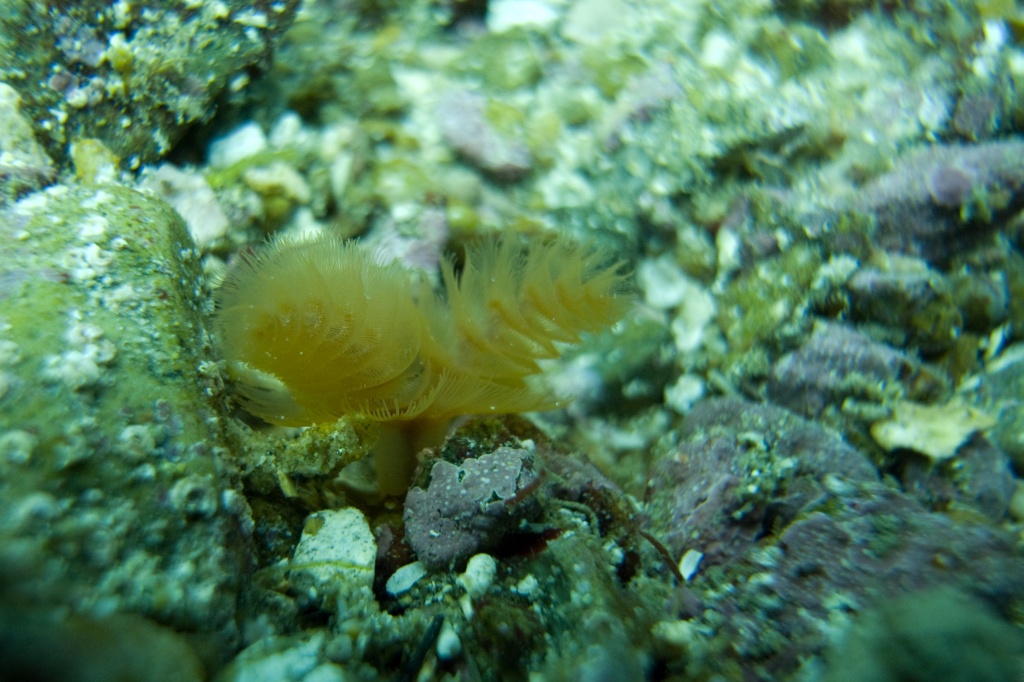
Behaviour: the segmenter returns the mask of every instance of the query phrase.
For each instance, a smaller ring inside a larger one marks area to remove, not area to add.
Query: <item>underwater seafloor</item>
[[[1021,682],[1024,670],[1024,136],[1024,14],[1013,0],[882,2],[827,0],[277,0],[83,0],[74,3],[9,0],[0,5],[0,673],[2,681],[736,680]],[[381,499],[368,464],[381,424],[358,414],[303,429],[268,426],[239,408],[231,367],[218,342],[214,294],[239,254],[251,254],[272,236],[319,233],[355,240],[436,282],[440,262],[496,235],[529,243],[553,234],[614,250],[634,273],[635,300],[622,320],[548,362],[543,382],[576,401],[559,411],[459,420],[445,444],[422,452],[410,495]]]

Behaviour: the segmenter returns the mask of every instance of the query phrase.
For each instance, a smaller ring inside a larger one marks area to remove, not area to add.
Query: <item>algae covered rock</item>
[[[647,502],[651,529],[677,557],[689,549],[697,549],[704,554],[704,566],[727,564],[752,549],[767,527],[787,523],[812,500],[827,492],[826,476],[856,485],[875,480],[877,475],[866,457],[833,432],[776,406],[752,404],[733,399],[712,399],[696,404],[685,421],[679,454],[659,462],[653,467]]]
[[[830,663],[825,682],[852,682],[856,680],[899,681],[912,682],[940,679],[956,682],[985,682],[1018,679],[1024,659],[1024,642],[1019,633],[989,610],[985,604],[952,588],[937,588],[912,593],[891,602],[881,603],[863,614],[856,626],[830,653]]]
[[[133,168],[166,153],[188,124],[210,119],[216,99],[226,90],[241,90],[249,81],[248,69],[255,69],[270,56],[276,36],[290,24],[298,5],[298,0],[243,2],[109,2],[102,0],[71,3],[10,2],[0,9],[0,49],[8,57],[0,67],[0,77],[19,92],[40,141],[54,159],[64,159],[66,144],[76,138],[98,138]]]
[[[40,188],[52,178],[53,173],[52,162],[34,138],[31,125],[21,113],[21,101],[16,91],[5,83],[0,83],[0,119],[3,123],[3,129],[0,133],[0,203],[5,203],[24,193]]]
[[[1024,141],[1016,138],[973,145],[936,145],[914,149],[903,155],[891,171],[867,184],[856,208],[875,216],[877,244],[883,249],[920,256],[931,263],[944,264],[964,250],[980,243],[1014,216],[1024,203],[1024,166],[1021,162]]]
[[[900,391],[916,399],[934,399],[941,396],[946,387],[941,377],[911,356],[895,348],[873,340],[856,329],[840,323],[819,322],[805,343],[799,348],[782,356],[774,365],[767,386],[767,395],[774,402],[807,417],[818,417],[831,406],[840,405],[847,399],[881,402],[888,392]]]
[[[196,296],[201,291],[196,251],[180,218],[167,205],[125,188],[111,185],[94,188],[57,186],[24,198],[0,214],[0,528],[0,573],[17,575],[0,589],[0,603],[63,604],[87,616],[134,611],[181,631],[204,634],[221,650],[235,638],[235,590],[244,565],[248,506],[232,487],[219,458],[219,424],[209,398],[220,391]]]
[[[50,611],[14,609],[0,614],[0,655],[3,661],[2,673],[5,680],[62,680],[66,682],[86,682],[98,680],[119,680],[123,682],[198,682],[205,679],[204,667],[196,654],[184,639],[169,629],[134,614],[115,614],[109,617],[95,618],[63,614],[57,609]]]
[[[674,557],[693,552],[703,555],[697,572],[689,580],[677,619],[663,625],[689,637],[677,642],[684,654],[666,662],[669,669],[685,669],[689,679],[797,679],[799,663],[824,653],[834,627],[874,604],[899,599],[916,590],[955,588],[982,607],[996,608],[1003,617],[1019,612],[1024,599],[1020,577],[1024,558],[1012,535],[976,514],[953,515],[925,509],[913,495],[881,482],[865,456],[832,431],[778,407],[722,397],[698,403],[686,418],[678,441],[655,462],[647,497],[648,531],[663,540]],[[977,624],[960,629],[950,620],[925,638],[961,637],[966,647]],[[995,679],[951,674],[972,668],[962,663],[941,679]],[[1009,625],[982,623],[981,630],[1009,632]],[[833,679],[887,679],[867,674]],[[895,674],[891,679],[919,679]]]

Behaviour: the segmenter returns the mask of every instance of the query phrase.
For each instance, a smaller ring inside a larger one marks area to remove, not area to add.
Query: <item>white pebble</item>
[[[403,566],[396,570],[388,580],[385,587],[386,591],[392,596],[398,596],[407,592],[427,573],[426,569],[421,562],[417,561]]]
[[[469,559],[464,573],[458,576],[457,581],[471,597],[478,597],[484,594],[493,584],[497,570],[497,562],[493,557],[487,554],[477,554]]]

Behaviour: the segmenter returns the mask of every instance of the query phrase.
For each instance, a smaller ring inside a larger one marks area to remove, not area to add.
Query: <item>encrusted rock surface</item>
[[[8,58],[0,62],[0,79],[18,91],[38,138],[57,161],[66,162],[66,145],[78,138],[99,138],[132,169],[166,154],[190,124],[211,118],[216,100],[226,90],[243,88],[251,78],[245,70],[257,68],[270,57],[275,38],[291,23],[298,5],[298,0],[243,2],[113,2],[91,0],[73,3],[11,2],[0,10],[0,49]]]
[[[4,210],[0,219],[0,356],[0,527],[0,568],[14,577],[5,580],[4,592],[41,608],[62,603],[84,617],[133,612],[215,642],[214,656],[222,656],[237,641],[236,608],[240,580],[249,566],[248,505],[236,489],[221,446],[215,400],[221,391],[203,324],[198,256],[180,218],[162,203],[120,186],[72,187],[60,185],[29,196]]]

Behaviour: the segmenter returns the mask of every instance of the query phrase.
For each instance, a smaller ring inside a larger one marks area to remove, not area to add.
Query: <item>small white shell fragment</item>
[[[466,591],[470,597],[478,597],[484,594],[493,583],[497,570],[497,562],[493,557],[487,554],[477,554],[469,559],[464,573],[458,576],[457,581]]]
[[[660,310],[670,309],[680,305],[694,285],[683,272],[672,256],[664,255],[655,260],[646,260],[640,263],[637,269],[637,281],[644,294],[644,298],[648,305]]]
[[[457,633],[448,621],[444,621],[436,643],[436,650],[438,658],[443,661],[451,661],[457,658],[461,655],[462,649],[461,641]]]
[[[697,571],[699,564],[703,557],[703,553],[691,549],[686,551],[680,560],[678,567],[681,574],[688,582]]]
[[[213,141],[210,146],[209,153],[209,161],[212,166],[227,167],[244,159],[264,151],[267,146],[267,138],[260,125],[254,122],[250,122],[237,128],[231,132]]]
[[[665,404],[680,414],[686,415],[690,409],[705,394],[705,384],[703,379],[698,376],[690,374],[682,374],[675,383],[665,388],[664,393]]]
[[[515,593],[525,597],[531,598],[535,597],[538,593],[540,586],[538,579],[533,574],[529,574],[517,583],[512,589]]]
[[[179,169],[168,163],[164,163],[155,170],[148,172],[140,183],[140,187],[164,200],[174,208],[185,221],[196,244],[202,248],[227,235],[230,225],[230,221],[218,202],[217,197],[205,178],[197,173]]]
[[[305,179],[295,168],[283,162],[278,161],[266,166],[255,166],[246,170],[243,175],[243,180],[247,186],[264,196],[275,196],[285,198],[295,203],[306,204],[312,199],[312,191]]]
[[[428,572],[420,561],[415,561],[401,567],[394,572],[388,580],[385,587],[388,594],[396,597],[409,591],[413,586],[417,582]]]

